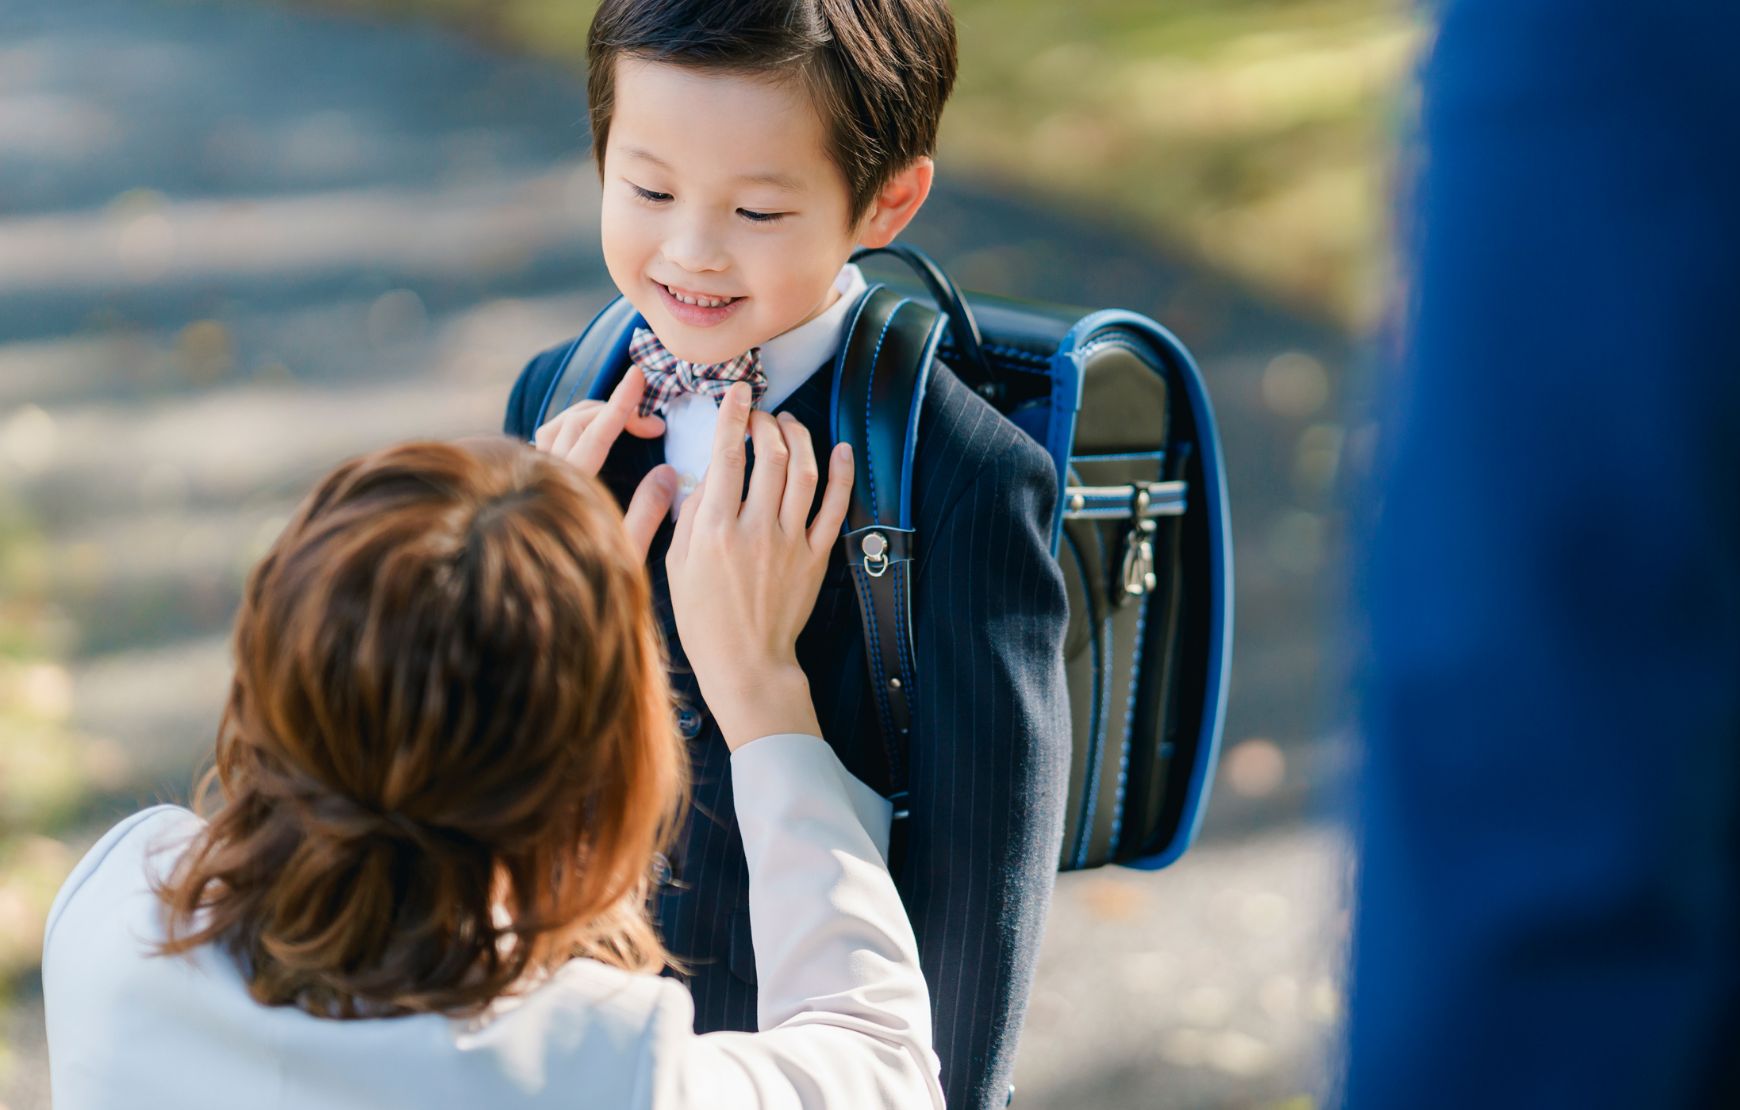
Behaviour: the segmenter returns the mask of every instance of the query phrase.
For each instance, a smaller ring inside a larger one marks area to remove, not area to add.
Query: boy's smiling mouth
[[[677,320],[689,326],[706,327],[720,323],[730,315],[738,304],[746,298],[741,296],[712,296],[654,281],[666,308]]]
[[[740,298],[724,296],[714,296],[690,291],[676,287],[665,285],[665,290],[682,303],[699,305],[703,307],[720,307]]]

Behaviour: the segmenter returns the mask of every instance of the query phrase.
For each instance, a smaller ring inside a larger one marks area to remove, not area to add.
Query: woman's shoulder
[[[652,1035],[669,1023],[669,1013],[693,1007],[688,993],[677,981],[657,974],[621,969],[590,958],[580,957],[570,961],[554,972],[548,981],[533,990],[545,1004],[562,1010],[585,1011],[595,1020],[602,1020],[624,1030],[637,1029],[644,1035]]]
[[[45,938],[51,938],[57,924],[75,898],[92,885],[104,885],[111,874],[129,887],[147,884],[147,856],[183,845],[204,825],[199,817],[182,806],[164,804],[149,807],[125,818],[108,830],[85,854],[68,875],[52,904],[45,928]]]
[[[670,1057],[672,1041],[693,1040],[693,1009],[688,992],[676,981],[653,974],[623,970],[588,958],[576,958],[529,992],[499,997],[481,1017],[451,1020],[452,1047],[475,1064],[488,1059],[540,1059],[538,1070],[549,1090],[587,1090],[592,1098],[587,1104],[632,1107],[650,1106],[655,1082],[654,1070]]]

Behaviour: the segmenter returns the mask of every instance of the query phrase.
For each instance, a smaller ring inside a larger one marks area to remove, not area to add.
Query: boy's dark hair
[[[588,97],[593,146],[601,171],[614,107],[615,62],[625,56],[714,71],[794,77],[805,83],[828,132],[829,152],[845,176],[850,196],[850,221],[857,223],[885,183],[916,159],[934,152],[941,113],[955,81],[957,62],[955,26],[945,0],[604,0],[591,24],[588,46]]]

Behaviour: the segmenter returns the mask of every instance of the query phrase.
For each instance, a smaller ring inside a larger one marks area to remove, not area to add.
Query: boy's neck
[[[783,335],[787,335],[815,320],[823,314],[837,302],[842,295],[836,275],[835,283],[830,284],[826,295],[818,306],[802,320],[778,335],[769,338],[776,339]]]

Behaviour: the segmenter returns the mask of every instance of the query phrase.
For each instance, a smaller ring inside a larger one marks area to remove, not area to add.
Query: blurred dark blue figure
[[[1357,583],[1370,640],[1363,685],[1367,764],[1360,819],[1362,886],[1356,922],[1347,1096],[1355,1108],[1740,1106],[1740,65],[1740,3],[1681,0],[1467,0],[1442,6],[1441,33],[1424,73],[1424,160],[1408,227],[1412,277],[1405,360],[1375,472],[1377,503]]]

